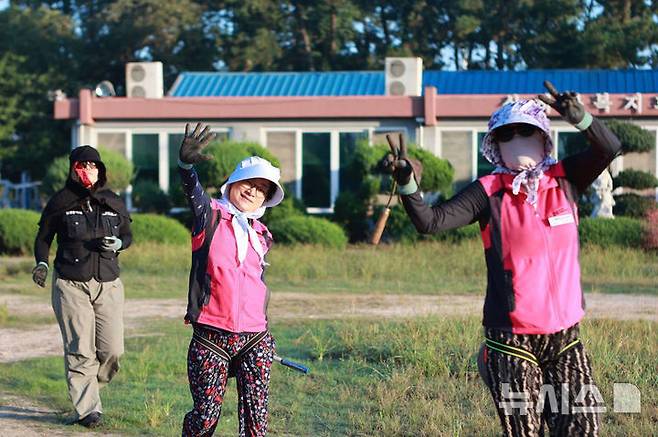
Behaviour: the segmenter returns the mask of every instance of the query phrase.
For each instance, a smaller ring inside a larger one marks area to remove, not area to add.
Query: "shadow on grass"
[[[19,407],[2,405],[4,406],[0,406],[0,420],[5,420],[26,421],[60,425],[64,424],[64,420],[61,415],[61,413],[49,410],[45,410],[35,407]]]

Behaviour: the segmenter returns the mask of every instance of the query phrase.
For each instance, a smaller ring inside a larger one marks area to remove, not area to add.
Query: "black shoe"
[[[100,412],[93,412],[88,415],[78,420],[77,423],[88,428],[94,428],[100,425],[102,420]]]

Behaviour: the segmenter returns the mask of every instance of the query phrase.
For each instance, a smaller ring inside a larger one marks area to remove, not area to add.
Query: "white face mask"
[[[501,157],[505,165],[509,170],[516,171],[520,171],[533,168],[544,159],[545,155],[544,146],[545,148],[545,140],[542,134],[537,130],[531,137],[524,137],[520,135],[515,135],[509,142],[498,142]]]

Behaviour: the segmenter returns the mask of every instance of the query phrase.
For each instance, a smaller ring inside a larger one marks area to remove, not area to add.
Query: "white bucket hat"
[[[284,197],[284,191],[279,182],[280,176],[280,170],[265,159],[257,156],[252,156],[241,161],[236,167],[225,184],[220,187],[220,192],[224,197],[227,187],[233,183],[244,180],[256,178],[260,178],[265,179],[275,184],[276,188],[274,195],[263,203],[263,207],[273,207],[281,203]]]

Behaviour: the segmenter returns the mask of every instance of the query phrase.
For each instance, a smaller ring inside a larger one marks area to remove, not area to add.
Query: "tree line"
[[[67,152],[69,131],[63,123],[52,120],[52,104],[47,93],[58,88],[75,97],[80,86],[92,86],[106,78],[122,90],[125,62],[144,60],[161,60],[165,67],[165,86],[169,86],[180,71],[309,71],[382,69],[385,56],[421,56],[426,69],[484,69],[507,70],[558,68],[655,68],[658,64],[658,0],[428,0],[367,1],[363,0],[201,0],[66,0],[54,1],[16,0],[0,13],[0,169],[2,177],[15,176],[20,169],[29,169],[35,179],[41,178],[51,157]]]

